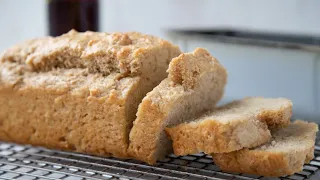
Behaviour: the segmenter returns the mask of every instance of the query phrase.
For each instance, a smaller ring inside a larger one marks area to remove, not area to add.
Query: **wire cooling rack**
[[[253,175],[222,172],[212,161],[210,156],[203,154],[198,154],[186,156],[180,156],[170,155],[163,160],[158,162],[155,166],[150,166],[142,162],[135,160],[122,160],[114,158],[104,158],[76,153],[52,150],[37,147],[25,146],[4,142],[0,142],[0,179],[38,180],[51,179],[77,180],[84,179],[96,180],[99,179],[119,179],[123,180],[132,179],[144,179],[153,180],[157,179],[166,180],[179,179],[202,180],[225,180],[251,180],[255,179],[264,180],[302,180],[306,179],[315,180],[320,180],[320,141],[317,141],[315,148],[315,158],[309,164],[305,165],[303,171],[290,176],[275,178],[269,178]]]

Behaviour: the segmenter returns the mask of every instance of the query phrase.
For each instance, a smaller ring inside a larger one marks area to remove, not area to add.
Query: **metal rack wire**
[[[255,179],[266,180],[302,180],[306,179],[315,180],[320,180],[320,141],[317,141],[315,148],[315,158],[309,164],[305,165],[303,171],[290,176],[278,178],[269,178],[253,175],[222,172],[212,161],[210,156],[203,154],[198,154],[178,157],[174,155],[170,155],[165,159],[159,162],[154,166],[150,166],[142,162],[135,160],[122,160],[114,158],[105,158],[75,153],[52,150],[37,147],[27,146],[23,146],[4,142],[0,142],[0,179],[38,180],[51,179],[77,180],[84,179],[119,179],[123,180],[132,179],[146,179],[150,180],[157,179],[166,180],[179,179],[202,180],[204,179],[211,180],[231,179],[236,180],[251,180]]]

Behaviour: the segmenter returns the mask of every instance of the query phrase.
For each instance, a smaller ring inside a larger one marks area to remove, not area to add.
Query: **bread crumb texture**
[[[201,48],[197,48],[192,52],[188,53],[184,53],[173,59],[169,65],[168,72],[168,78],[164,79],[161,83],[150,92],[144,98],[138,109],[137,118],[134,122],[134,125],[130,133],[130,140],[129,153],[134,157],[153,165],[157,160],[172,152],[172,143],[164,131],[165,127],[179,124],[198,116],[208,110],[213,108],[223,95],[225,86],[227,81],[227,73],[224,67],[213,57],[209,54],[207,50]]]
[[[229,152],[241,149],[245,147],[254,147],[263,144],[270,140],[271,136],[269,129],[285,126],[289,124],[292,112],[292,105],[291,101],[283,98],[273,98],[249,97],[244,99],[235,101],[210,111],[198,118],[190,122],[183,123],[176,126],[166,128],[167,133],[169,134],[173,142],[174,153],[178,155],[184,155],[202,152],[209,153],[222,153]]]
[[[254,148],[246,148],[241,150],[228,153],[212,154],[214,161],[222,170],[226,171],[237,172],[261,175],[262,176],[271,176],[276,177],[290,175],[302,171],[304,163],[308,163],[314,158],[314,147],[316,134],[318,131],[318,125],[314,123],[310,123],[303,121],[297,120],[286,127],[272,130],[272,139],[267,143]]]
[[[89,73],[102,73],[104,76],[114,72],[119,73],[124,76],[136,76],[141,74],[143,70],[143,66],[147,66],[152,65],[143,57],[148,55],[148,52],[155,48],[155,47],[164,48],[163,56],[174,53],[176,57],[180,52],[177,47],[171,48],[172,44],[156,37],[135,32],[123,33],[87,32],[81,33],[71,30],[70,32],[58,37],[47,37],[35,39],[24,42],[6,50],[1,57],[1,62],[14,62],[28,65],[29,70],[37,72],[42,71],[50,71],[56,68],[86,68]],[[154,68],[157,66],[154,65],[148,68]],[[168,64],[171,59],[167,59]]]
[[[47,37],[35,39],[21,43],[4,51],[0,58],[0,139],[17,143],[37,145],[86,153],[105,156],[126,157],[129,140],[129,135],[138,105],[144,96],[167,76],[166,70],[171,59],[177,56],[181,53],[178,47],[168,42],[155,37],[134,32],[126,33],[105,33],[89,32],[79,33],[75,31],[70,32],[58,37]]]

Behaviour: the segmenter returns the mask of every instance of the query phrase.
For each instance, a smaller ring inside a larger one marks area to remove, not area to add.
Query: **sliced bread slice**
[[[247,148],[237,151],[229,153],[214,154],[212,155],[215,163],[223,170],[228,171],[255,174],[266,176],[281,176],[293,174],[302,170],[304,163],[308,163],[314,156],[314,148],[316,133],[318,130],[318,125],[314,123],[310,123],[298,120],[286,127],[277,129],[272,131],[272,140],[268,143],[252,149],[247,149]]]
[[[227,104],[214,110],[191,122],[184,123],[170,128],[166,128],[167,133],[169,134],[173,142],[173,147],[175,155],[183,155],[192,154],[200,152],[204,152],[208,154],[213,153],[221,153],[239,150],[245,147],[254,147],[270,141],[271,135],[268,127],[281,127],[289,124],[292,112],[292,105],[291,101],[283,98],[271,99],[273,98],[250,97]]]
[[[179,124],[190,118],[198,116],[208,109],[212,109],[221,98],[224,92],[224,88],[227,80],[227,73],[224,67],[204,49],[198,48],[191,53],[185,53],[173,59],[169,65],[169,76],[150,92],[144,98],[138,109],[137,116],[130,134],[130,143],[128,151],[134,158],[144,161],[150,164],[154,164],[158,158],[162,158],[167,154],[172,152],[172,145],[164,130],[165,126],[175,125]]]

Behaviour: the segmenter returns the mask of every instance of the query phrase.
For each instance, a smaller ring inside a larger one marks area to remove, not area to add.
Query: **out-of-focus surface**
[[[159,0],[154,1],[144,0],[132,1],[128,0],[107,0],[102,2],[103,13],[102,14],[106,21],[102,29],[119,30],[136,30],[162,34],[160,28],[169,29],[206,29],[210,28],[223,29],[233,29],[257,32],[262,32],[287,33],[291,34],[320,35],[320,23],[318,23],[320,14],[319,8],[320,6],[320,1],[316,0],[303,1],[299,0],[265,0],[261,1],[249,0],[236,1],[232,0]]]
[[[175,43],[179,44],[184,51],[191,51],[196,47],[205,47],[224,64],[229,72],[229,82],[223,102],[248,96],[285,97],[292,99],[294,104],[294,117],[303,119],[312,120],[320,123],[320,52],[294,48],[265,47],[252,44],[248,45],[229,42],[220,42],[207,36],[199,35],[177,35],[167,34],[168,30],[214,30],[241,31],[259,33],[270,33],[292,35],[301,35],[313,37],[320,37],[319,9],[320,1],[314,0],[307,1],[291,0],[279,1],[275,0],[263,1],[245,0],[241,1],[219,0],[160,0],[156,1],[140,0],[136,1],[126,0],[103,0],[99,2],[100,13],[100,31],[138,31],[159,36],[171,40]],[[20,0],[1,0],[0,5],[0,22],[3,26],[0,30],[0,51],[14,44],[23,40],[46,35],[48,31],[47,24],[47,1],[41,0],[24,1]]]
[[[133,1],[129,0],[101,0],[99,4],[100,8],[100,31],[137,31],[157,35],[162,37],[166,37],[165,29],[206,29],[210,28],[221,29],[233,29],[262,32],[265,31],[281,33],[315,35],[320,36],[320,25],[319,21],[320,13],[319,9],[320,5],[320,1],[316,0],[305,1],[295,0],[282,0],[284,1],[272,0],[257,1],[251,0],[234,1],[228,0],[154,0],[156,1],[142,0]],[[47,34],[47,1],[43,0],[32,0],[28,1],[16,0],[2,0],[0,3],[0,22],[2,26],[0,36],[1,40],[0,45],[0,51],[10,45],[22,40]]]
[[[1,26],[0,33],[0,51],[2,52],[5,48],[23,40],[32,38],[36,37],[45,36],[47,32],[47,28],[46,23],[47,19],[46,14],[46,1],[42,0],[20,1],[22,0],[4,0],[0,2],[0,22]]]

